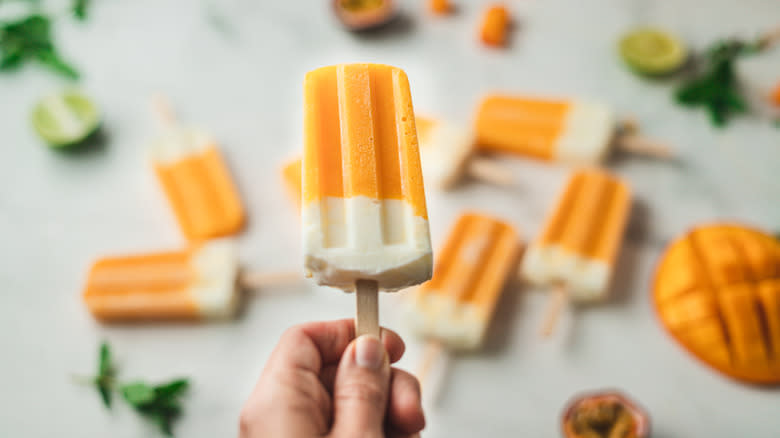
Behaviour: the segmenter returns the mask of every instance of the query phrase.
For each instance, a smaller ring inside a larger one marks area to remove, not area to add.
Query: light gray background
[[[458,1],[459,14],[445,18],[428,17],[421,2],[403,2],[408,19],[394,30],[362,38],[341,30],[324,1],[95,1],[87,23],[61,19],[56,28],[63,54],[84,72],[80,86],[104,108],[106,147],[91,153],[61,154],[44,147],[29,126],[29,111],[37,99],[68,84],[36,67],[0,77],[0,349],[0,434],[7,436],[152,437],[152,429],[120,403],[107,414],[93,390],[73,385],[69,375],[93,372],[98,342],[107,338],[115,348],[124,376],[163,379],[178,375],[191,376],[195,386],[176,431],[179,437],[235,436],[238,414],[280,333],[294,323],[351,316],[352,297],[307,285],[257,295],[239,321],[222,324],[103,327],[91,319],[79,297],[88,265],[100,255],[178,248],[184,243],[147,162],[147,145],[157,131],[147,107],[152,92],[167,93],[183,119],[208,128],[219,139],[246,203],[250,224],[240,238],[241,259],[250,267],[273,270],[300,266],[297,215],[280,184],[279,164],[298,149],[301,139],[301,84],[304,71],[329,63],[375,60],[407,69],[417,111],[468,123],[478,97],[488,90],[602,98],[620,114],[637,116],[647,134],[670,141],[678,151],[680,163],[666,164],[627,158],[609,165],[632,184],[636,199],[629,235],[620,257],[612,300],[566,319],[554,340],[542,343],[536,335],[546,297],[530,288],[509,287],[483,353],[453,358],[436,401],[428,411],[429,437],[510,436],[557,437],[559,415],[566,400],[578,391],[609,387],[621,388],[649,409],[657,438],[745,436],[767,438],[780,437],[780,393],[735,384],[694,361],[663,333],[650,307],[648,284],[663,243],[698,222],[733,218],[766,228],[780,228],[779,130],[766,120],[739,119],[724,130],[711,128],[704,113],[680,109],[669,99],[673,81],[645,82],[626,72],[614,53],[615,39],[629,27],[647,23],[664,25],[698,48],[724,34],[750,35],[779,23],[780,5],[776,0],[716,1],[527,0],[510,3],[519,22],[508,50],[488,50],[476,42],[476,26],[485,2]],[[517,225],[528,239],[536,234],[568,172],[563,168],[510,159],[505,162],[518,172],[518,188],[504,191],[473,183],[450,195],[428,190],[432,235],[437,248],[459,210],[471,208],[498,214]],[[760,90],[777,80],[780,50],[742,65],[748,85]],[[397,297],[383,297],[382,320],[407,338],[409,351],[400,365],[412,369],[422,350],[402,323]]]

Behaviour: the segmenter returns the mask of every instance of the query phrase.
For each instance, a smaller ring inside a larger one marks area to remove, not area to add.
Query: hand
[[[258,382],[242,411],[240,422],[240,438],[268,437],[291,438],[324,436],[336,438],[358,437],[373,438],[390,437],[395,438],[416,437],[425,424],[421,403],[419,384],[415,376],[389,365],[400,359],[405,349],[404,343],[396,333],[382,328],[381,342],[375,337],[363,335],[355,341],[354,320],[347,319],[330,322],[316,322],[299,325],[287,330],[272,353]]]

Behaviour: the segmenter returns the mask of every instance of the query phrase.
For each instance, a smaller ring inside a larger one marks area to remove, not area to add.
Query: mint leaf
[[[103,402],[106,407],[110,409],[112,400],[112,387],[114,379],[115,369],[112,361],[112,357],[110,347],[107,342],[103,342],[100,347],[99,354],[98,373],[94,380],[96,386]]]
[[[176,379],[169,382],[153,386],[140,381],[124,385],[120,389],[125,400],[137,411],[155,423],[165,435],[172,436],[172,422],[182,414],[181,398],[189,388],[189,381],[185,379]]]
[[[133,382],[133,383],[122,385],[120,390],[125,400],[134,407],[142,406],[150,403],[154,401],[156,396],[154,388],[142,382]]]
[[[89,0],[73,0],[72,11],[74,16],[78,19],[82,21],[86,20],[87,16],[87,9],[89,5]]]
[[[51,33],[51,21],[46,15],[34,14],[15,21],[0,24],[0,71],[5,71],[17,68],[27,61],[36,61],[48,67],[54,71],[71,79],[77,79],[79,75],[75,68],[61,58],[54,44]]]

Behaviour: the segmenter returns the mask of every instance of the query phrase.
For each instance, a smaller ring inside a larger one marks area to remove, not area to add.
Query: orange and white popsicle
[[[613,145],[626,151],[657,158],[669,158],[671,152],[665,145],[638,135],[634,132],[635,128],[627,129],[631,124],[619,125],[613,112],[603,103],[579,99],[559,100],[495,94],[485,97],[478,107],[475,124],[476,142],[481,150],[508,153],[548,161],[555,161],[577,164],[596,164],[604,160]]]
[[[530,245],[521,265],[522,275],[534,284],[546,286],[564,286],[573,300],[590,301],[601,299],[606,295],[629,215],[631,202],[629,188],[624,182],[606,172],[597,170],[580,170],[573,173],[537,241]]]
[[[360,307],[360,295],[376,297],[376,289],[392,291],[424,282],[431,278],[432,258],[427,213],[413,108],[407,76],[401,69],[381,64],[342,64],[313,70],[305,76],[304,141],[302,192],[302,220],[305,272],[320,284],[340,288],[346,291],[358,290],[358,302]],[[373,294],[361,293],[358,283],[374,289]]]
[[[168,127],[162,136],[152,143],[152,158],[156,174],[184,235],[191,241],[194,241],[237,234],[244,225],[244,209],[230,174],[213,138],[201,130],[175,125],[168,108],[157,109],[166,115]],[[164,102],[158,102],[158,106],[164,106]]]
[[[509,153],[550,161],[559,161],[577,163],[595,163],[601,161],[606,155],[615,130],[615,117],[608,107],[600,103],[581,100],[549,100],[537,98],[502,95],[489,95],[482,100],[477,111],[475,128],[478,146],[484,150]]]
[[[509,224],[501,220],[477,213],[469,212],[461,215],[457,220],[439,254],[432,279],[419,287],[409,301],[408,316],[413,328],[425,338],[442,344],[450,349],[472,349],[480,346],[506,282],[516,267],[521,247],[518,232]]]
[[[433,184],[445,190],[453,188],[467,175],[492,184],[504,186],[511,185],[515,179],[507,169],[499,165],[493,160],[477,157],[475,139],[471,130],[450,122],[417,115],[416,120],[421,161],[424,177],[427,184]]]
[[[234,245],[228,240],[223,239],[193,245],[186,250],[140,255],[133,255],[101,258],[91,266],[82,297],[90,312],[97,318],[104,321],[112,321],[218,318],[228,317],[234,314],[238,301],[237,281],[238,271],[238,260]]]
[[[90,269],[82,297],[90,312],[101,321],[110,322],[153,320],[209,319],[230,317],[236,313],[242,291],[249,291],[264,287],[289,283],[301,278],[300,272],[259,272],[240,269],[235,244],[231,239],[216,239],[192,244],[187,249],[145,254],[104,257],[94,263]]]

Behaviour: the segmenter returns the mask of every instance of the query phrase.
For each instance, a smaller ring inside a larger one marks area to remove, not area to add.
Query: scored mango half
[[[713,224],[698,227],[671,243],[658,264],[653,291],[654,302],[661,322],[672,336],[685,348],[701,360],[717,370],[735,379],[756,384],[780,384],[780,242],[773,236],[748,227],[732,224]]]

